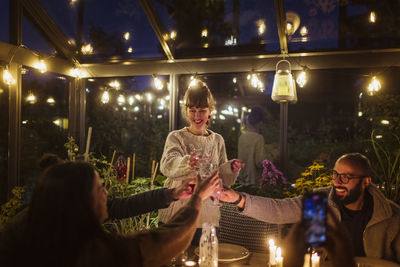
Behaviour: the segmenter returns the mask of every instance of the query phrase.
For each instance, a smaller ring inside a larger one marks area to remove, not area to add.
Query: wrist
[[[243,197],[243,195],[239,193],[238,192],[238,197],[236,201],[232,202],[232,204],[237,205],[242,201]]]

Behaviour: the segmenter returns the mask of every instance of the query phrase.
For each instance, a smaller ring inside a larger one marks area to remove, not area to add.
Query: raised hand
[[[193,193],[196,182],[196,178],[194,178],[189,181],[185,183],[183,183],[179,186],[173,189],[172,196],[174,200],[180,200],[189,198]]]
[[[194,194],[196,194],[203,200],[204,200],[211,196],[214,192],[219,186],[219,172],[217,171],[214,175],[204,180],[201,180],[200,176],[197,177],[197,180],[196,185],[194,190]]]

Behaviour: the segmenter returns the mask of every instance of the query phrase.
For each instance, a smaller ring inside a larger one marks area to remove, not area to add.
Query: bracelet
[[[243,197],[243,195],[239,193],[239,198],[234,202],[232,202],[232,204],[237,205],[240,203]]]

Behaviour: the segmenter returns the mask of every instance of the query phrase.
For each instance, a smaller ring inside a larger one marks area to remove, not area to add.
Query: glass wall
[[[38,161],[44,153],[52,153],[56,154],[62,158],[66,158],[66,153],[64,145],[67,141],[68,123],[68,100],[69,78],[52,73],[45,73],[43,74],[32,68],[24,67],[22,78],[21,129],[22,140],[21,145],[21,175],[23,184],[32,185],[40,170],[38,165]]]
[[[135,176],[149,177],[151,170],[152,160],[159,161],[162,154],[166,137],[168,133],[169,117],[169,103],[168,76],[159,76],[163,87],[159,89],[154,88],[153,80],[152,76],[134,76],[136,77],[114,78],[104,78],[88,79],[86,84],[87,102],[87,118],[86,123],[93,128],[90,151],[95,153],[97,157],[104,155],[110,162],[114,151],[119,155],[132,158],[135,152]]]
[[[297,85],[298,103],[289,105],[288,114],[288,131],[289,161],[288,176],[292,180],[298,177],[315,160],[323,160],[327,165],[332,165],[337,157],[344,153],[356,151],[366,153],[373,159],[370,143],[371,133],[375,128],[381,133],[391,131],[398,132],[400,127],[398,110],[395,106],[399,104],[398,69],[388,68],[386,69],[350,69],[312,70],[308,72],[308,81],[303,88]],[[258,106],[263,108],[265,120],[262,131],[266,144],[267,153],[279,167],[280,117],[280,105],[271,100],[271,92],[274,72],[257,73],[259,79],[263,84],[263,88],[256,88],[251,85],[251,78],[247,80],[248,73],[210,74],[197,76],[197,78],[207,83],[217,102],[217,111],[211,124],[210,129],[222,135],[225,140],[228,158],[236,158],[238,139],[246,122],[246,118],[252,107]],[[382,89],[372,95],[368,90],[372,77],[371,73],[379,73],[379,79]],[[179,80],[179,100],[183,104],[183,96],[190,81],[190,75],[182,75]],[[179,112],[179,128],[189,125]],[[296,79],[299,72],[293,72]]]
[[[9,111],[9,91],[8,87],[1,80],[0,85],[0,122],[1,120],[0,127],[0,174],[1,172],[0,179],[0,203],[5,202],[7,195],[8,161],[8,133]]]

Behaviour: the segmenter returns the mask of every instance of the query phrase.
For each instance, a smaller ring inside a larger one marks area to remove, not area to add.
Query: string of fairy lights
[[[116,101],[119,106],[123,106],[127,105],[132,106],[137,102],[144,101],[151,103],[155,100],[155,95],[149,92],[142,94],[136,94],[130,95],[118,94]],[[307,41],[308,30],[305,25],[300,27],[300,21],[294,12],[287,12],[287,35],[293,35],[298,28],[303,41]],[[12,49],[9,54],[7,62],[0,65],[3,69],[3,81],[6,85],[10,86],[16,83],[16,81],[10,72],[9,67],[15,54],[18,52],[19,46]],[[261,92],[265,92],[265,85],[261,76],[261,72],[252,69],[246,76],[250,86]],[[117,91],[121,89],[121,85],[118,80],[112,80],[108,85],[102,94],[100,100],[104,104],[108,104],[111,100],[110,88]],[[295,81],[300,88],[305,87],[310,76],[310,70],[307,66],[303,65],[296,63],[301,66],[302,70],[296,75]],[[223,120],[228,116],[236,116],[239,123],[240,121],[240,110],[232,105],[228,105],[219,113],[218,118]],[[366,88],[367,94],[372,95],[376,94],[381,88],[381,83],[376,75],[370,75],[370,80]],[[69,76],[80,79],[88,77],[88,81],[93,81],[88,73],[77,65],[69,71]],[[170,91],[170,83],[164,81],[162,77],[156,74],[152,74],[153,86],[157,91],[164,90],[165,84]],[[32,65],[39,73],[43,74],[47,72],[46,58],[36,53],[37,61]],[[268,30],[265,20],[259,19],[255,23],[257,29],[257,33],[260,37]],[[95,53],[92,43],[84,43],[80,50],[83,55],[90,55]],[[208,41],[209,31],[206,27],[201,31],[202,45],[206,49],[209,45]],[[158,101],[158,109],[164,110],[169,100],[169,95],[160,97],[155,101]],[[178,34],[174,29],[162,37],[167,41],[174,41]],[[36,103],[37,99],[33,92],[29,91],[26,101],[31,104]],[[237,45],[235,36],[230,36],[225,42],[225,46]],[[374,23],[378,20],[375,11],[369,12],[369,22]],[[129,41],[132,37],[132,32],[123,32],[122,37],[125,41]],[[198,78],[196,73],[190,77],[189,85],[192,86]],[[50,105],[55,105],[56,100],[50,96],[46,99],[46,103]],[[79,0],[70,0],[71,7],[76,4]],[[126,51],[131,54],[134,50],[130,45]],[[139,113],[139,106],[134,106],[132,110]],[[232,82],[236,85],[238,78],[233,76]],[[242,107],[242,111],[248,112],[247,107]]]

